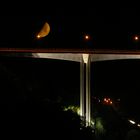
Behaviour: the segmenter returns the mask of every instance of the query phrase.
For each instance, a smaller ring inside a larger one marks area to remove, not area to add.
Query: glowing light
[[[64,107],[64,111],[66,111],[70,110],[78,114],[79,116],[80,114],[80,108],[76,106],[71,106],[71,105],[67,107]]]
[[[110,104],[112,104],[112,101],[110,101]]]
[[[107,101],[106,97],[105,99],[104,97],[104,101]]]
[[[83,54],[83,58],[85,64],[86,63],[88,62],[89,54]]]
[[[89,38],[88,34],[87,36],[86,34],[85,39],[88,40]]]
[[[134,38],[136,41],[140,39],[138,38],[140,37],[136,36]]]
[[[140,127],[140,124],[137,124],[138,127]]]
[[[37,35],[38,40],[40,38],[42,37],[39,35]]]
[[[132,124],[136,124],[136,122],[132,120],[127,120]]]
[[[110,101],[106,100],[107,103]]]
[[[95,124],[95,123],[92,119],[91,121],[91,125],[94,126]]]

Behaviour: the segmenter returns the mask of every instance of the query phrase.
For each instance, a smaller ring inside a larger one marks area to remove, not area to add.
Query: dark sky
[[[67,48],[77,48],[81,47],[100,48],[126,49],[139,49],[139,43],[134,43],[132,38],[135,33],[139,35],[140,31],[140,12],[139,8],[133,7],[105,7],[101,7],[85,6],[84,8],[79,6],[80,7],[70,8],[66,8],[68,7],[63,8],[49,9],[44,12],[44,11],[30,15],[27,16],[22,14],[18,16],[16,14],[4,16],[0,15],[0,28],[1,32],[0,37],[0,47],[22,47],[29,48],[39,47]],[[35,36],[42,26],[46,21],[50,24],[51,28],[50,34],[45,38],[39,41],[35,39]],[[91,39],[87,44],[83,40],[83,35],[87,33],[87,34],[91,35]]]

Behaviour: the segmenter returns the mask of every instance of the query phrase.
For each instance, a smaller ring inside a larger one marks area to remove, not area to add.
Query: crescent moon
[[[37,38],[42,38],[47,36],[50,32],[50,25],[46,22],[40,31],[37,36]]]

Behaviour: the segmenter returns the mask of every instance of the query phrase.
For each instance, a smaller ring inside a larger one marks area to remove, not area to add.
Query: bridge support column
[[[89,54],[88,60],[86,64],[86,88],[85,86],[86,90],[86,126],[89,126],[91,122],[91,97],[90,82],[90,56]]]
[[[80,70],[80,114],[84,119],[86,122],[86,126],[89,126],[91,123],[91,98],[90,83],[90,62],[91,64],[90,59],[90,55],[88,54],[84,55],[83,54],[83,59],[81,59]]]
[[[85,79],[85,66],[83,58],[83,56],[81,56],[80,69],[80,116],[82,116],[84,122],[85,118],[85,97],[84,92],[85,94],[85,87],[84,89],[85,85],[85,81],[84,83]]]

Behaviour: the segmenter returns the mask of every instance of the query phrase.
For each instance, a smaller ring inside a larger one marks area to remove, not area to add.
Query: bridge
[[[18,54],[19,58],[21,53],[30,53],[32,58],[37,58],[56,59],[61,60],[74,61],[80,63],[80,114],[86,121],[86,126],[89,126],[91,123],[91,100],[90,81],[90,66],[91,62],[102,61],[113,60],[132,59],[140,59],[140,51],[138,50],[104,50],[78,49],[41,49],[37,48],[33,49],[5,48],[0,48],[0,53],[6,53],[11,54],[9,53],[14,53]]]

